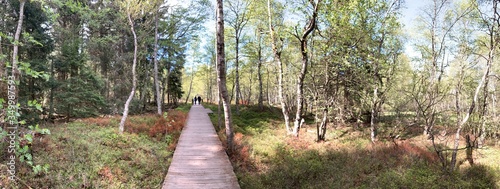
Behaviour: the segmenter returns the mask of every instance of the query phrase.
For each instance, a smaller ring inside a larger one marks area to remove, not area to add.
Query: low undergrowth
[[[17,177],[21,180],[15,184],[0,176],[0,186],[9,188],[138,188],[160,188],[166,174],[179,136],[187,116],[186,112],[171,110],[166,118],[154,115],[142,115],[130,116],[125,127],[125,133],[119,135],[118,130],[119,116],[82,119],[70,123],[46,125],[52,131],[51,135],[35,138],[32,148],[35,163],[49,163],[50,168],[47,174],[35,174],[27,167],[19,164]]]
[[[395,142],[382,140],[373,145],[369,140],[369,128],[346,125],[328,129],[326,142],[314,142],[316,134],[315,126],[306,126],[302,128],[299,138],[287,136],[281,118],[279,109],[266,109],[261,111],[254,107],[241,107],[239,115],[232,111],[235,134],[236,151],[231,158],[232,163],[242,188],[500,188],[500,164],[497,160],[500,149],[492,147],[476,151],[477,165],[463,165],[456,171],[452,173],[443,172],[438,159],[432,150],[425,145],[429,141],[420,141],[420,137],[416,136],[408,140]],[[217,117],[214,113],[212,117],[213,124],[217,125]],[[217,106],[209,106],[216,112]],[[464,153],[458,156],[464,158]],[[219,131],[220,135],[225,132]]]

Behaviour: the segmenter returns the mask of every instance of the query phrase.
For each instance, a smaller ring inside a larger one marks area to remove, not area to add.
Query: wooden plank
[[[240,188],[228,157],[224,150],[212,124],[207,114],[210,112],[200,105],[193,105],[189,113],[188,119],[179,139],[173,158],[164,182],[162,189],[181,189],[198,188],[209,189],[213,188],[236,189]]]

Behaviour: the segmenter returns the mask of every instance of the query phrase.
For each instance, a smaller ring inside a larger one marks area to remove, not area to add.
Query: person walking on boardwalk
[[[197,99],[196,95],[193,99],[193,105],[196,105]]]
[[[201,105],[202,100],[201,96],[198,96],[198,104]]]

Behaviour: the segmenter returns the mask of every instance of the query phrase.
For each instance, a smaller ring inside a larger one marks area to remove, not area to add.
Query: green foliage
[[[34,174],[37,174],[41,172],[48,172],[48,171],[50,167],[50,165],[48,164],[44,164],[43,166],[41,165],[37,165],[33,167]]]
[[[23,56],[22,51],[19,57],[28,58],[28,62],[21,59],[17,68],[24,76],[21,81],[12,79],[19,79],[9,76],[8,80],[5,84],[9,85],[8,103],[2,98],[0,101],[2,111],[7,112],[4,118],[5,123],[16,128],[15,147],[15,153],[20,162],[30,167],[36,175],[43,171],[48,172],[49,164],[39,165],[34,163],[31,146],[36,135],[43,135],[50,134],[49,129],[41,129],[38,125],[32,126],[31,125],[26,128],[25,124],[31,124],[35,122],[31,117],[38,117],[42,112],[42,107],[41,103],[37,101],[35,92],[31,94],[31,100],[25,99],[22,92],[27,86],[46,81],[48,77],[43,68],[43,64],[51,48],[51,43],[46,43],[46,47],[40,42],[47,42],[48,35],[44,34],[45,30],[39,25],[46,21],[43,13],[42,13],[39,5],[35,3],[28,3],[25,11],[40,14],[39,17],[31,18],[27,19],[23,27],[24,27],[34,32],[32,34],[26,33],[23,36],[27,42],[18,44],[26,50],[34,50],[30,54]],[[2,140],[8,135],[2,128],[0,131],[0,139]],[[38,87],[32,90],[38,92]],[[6,68],[12,67],[7,63]],[[9,106],[3,106],[5,102]],[[28,79],[30,84],[26,84]],[[11,94],[11,90],[16,90]]]
[[[21,163],[24,163],[30,167],[33,171],[35,175],[42,173],[47,173],[50,166],[46,163],[42,165],[36,164],[34,163],[31,145],[33,144],[34,139],[36,135],[51,135],[50,130],[45,128],[41,129],[37,123],[35,126],[30,125],[26,128],[22,127],[26,123],[26,119],[21,119],[21,115],[16,108],[16,110],[7,109],[6,106],[3,106],[4,100],[1,98],[2,108],[0,108],[4,111],[9,111],[8,115],[9,119],[5,122],[13,121],[17,123],[11,126],[17,126],[16,132],[18,135],[20,131],[25,131],[23,135],[16,136],[14,145],[16,157],[18,158]],[[33,108],[38,109],[41,113],[41,104],[35,100],[33,101],[29,101],[27,105],[28,108]],[[7,137],[7,132],[0,127],[0,140],[4,140],[5,137]],[[20,104],[14,107],[20,108]]]
[[[33,107],[37,110],[39,111],[43,111],[42,108],[42,104],[39,103],[35,100],[31,101],[28,101],[28,107]]]
[[[184,92],[182,89],[182,82],[181,77],[182,79],[182,73],[180,69],[181,68],[177,66],[171,73],[169,76],[168,90],[169,94],[174,95],[171,97],[175,98],[175,101],[177,101],[181,98],[184,93]]]
[[[19,93],[21,101],[28,101],[42,98],[44,92],[47,88],[46,82],[48,81],[50,74],[49,54],[53,52],[54,48],[54,40],[50,33],[50,28],[46,27],[49,23],[48,16],[40,2],[32,1],[27,1],[25,5],[25,11],[21,41],[23,44],[19,52],[19,70],[25,73],[20,79]],[[29,114],[28,112],[24,112],[25,114]]]
[[[56,81],[54,90],[58,92],[54,93],[56,113],[64,115],[68,118],[75,117],[86,117],[98,115],[105,106],[105,99],[101,96],[100,91],[102,89],[103,83],[101,79],[85,66],[85,59],[83,54],[80,54],[78,49],[80,44],[79,40],[68,40],[64,45],[62,49],[62,53],[55,61],[55,69],[61,72],[62,78]]]
[[[38,124],[34,126],[28,126],[29,129],[36,133],[43,135],[48,135],[52,134],[49,132],[51,131],[45,128],[41,129]]]
[[[500,176],[498,170],[493,170],[491,167],[483,165],[475,165],[470,167],[463,171],[463,175],[462,178],[467,182],[467,186],[471,188],[494,188],[498,187],[496,181],[497,183],[500,178]]]

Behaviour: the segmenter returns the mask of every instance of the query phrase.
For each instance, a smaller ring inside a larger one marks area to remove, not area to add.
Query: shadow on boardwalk
[[[240,187],[238,183],[232,167],[227,155],[224,150],[212,124],[207,113],[211,111],[200,105],[193,105],[189,112],[188,119],[179,139],[174,155],[163,185],[162,189],[176,189],[201,188],[205,189],[212,188],[239,189]]]

